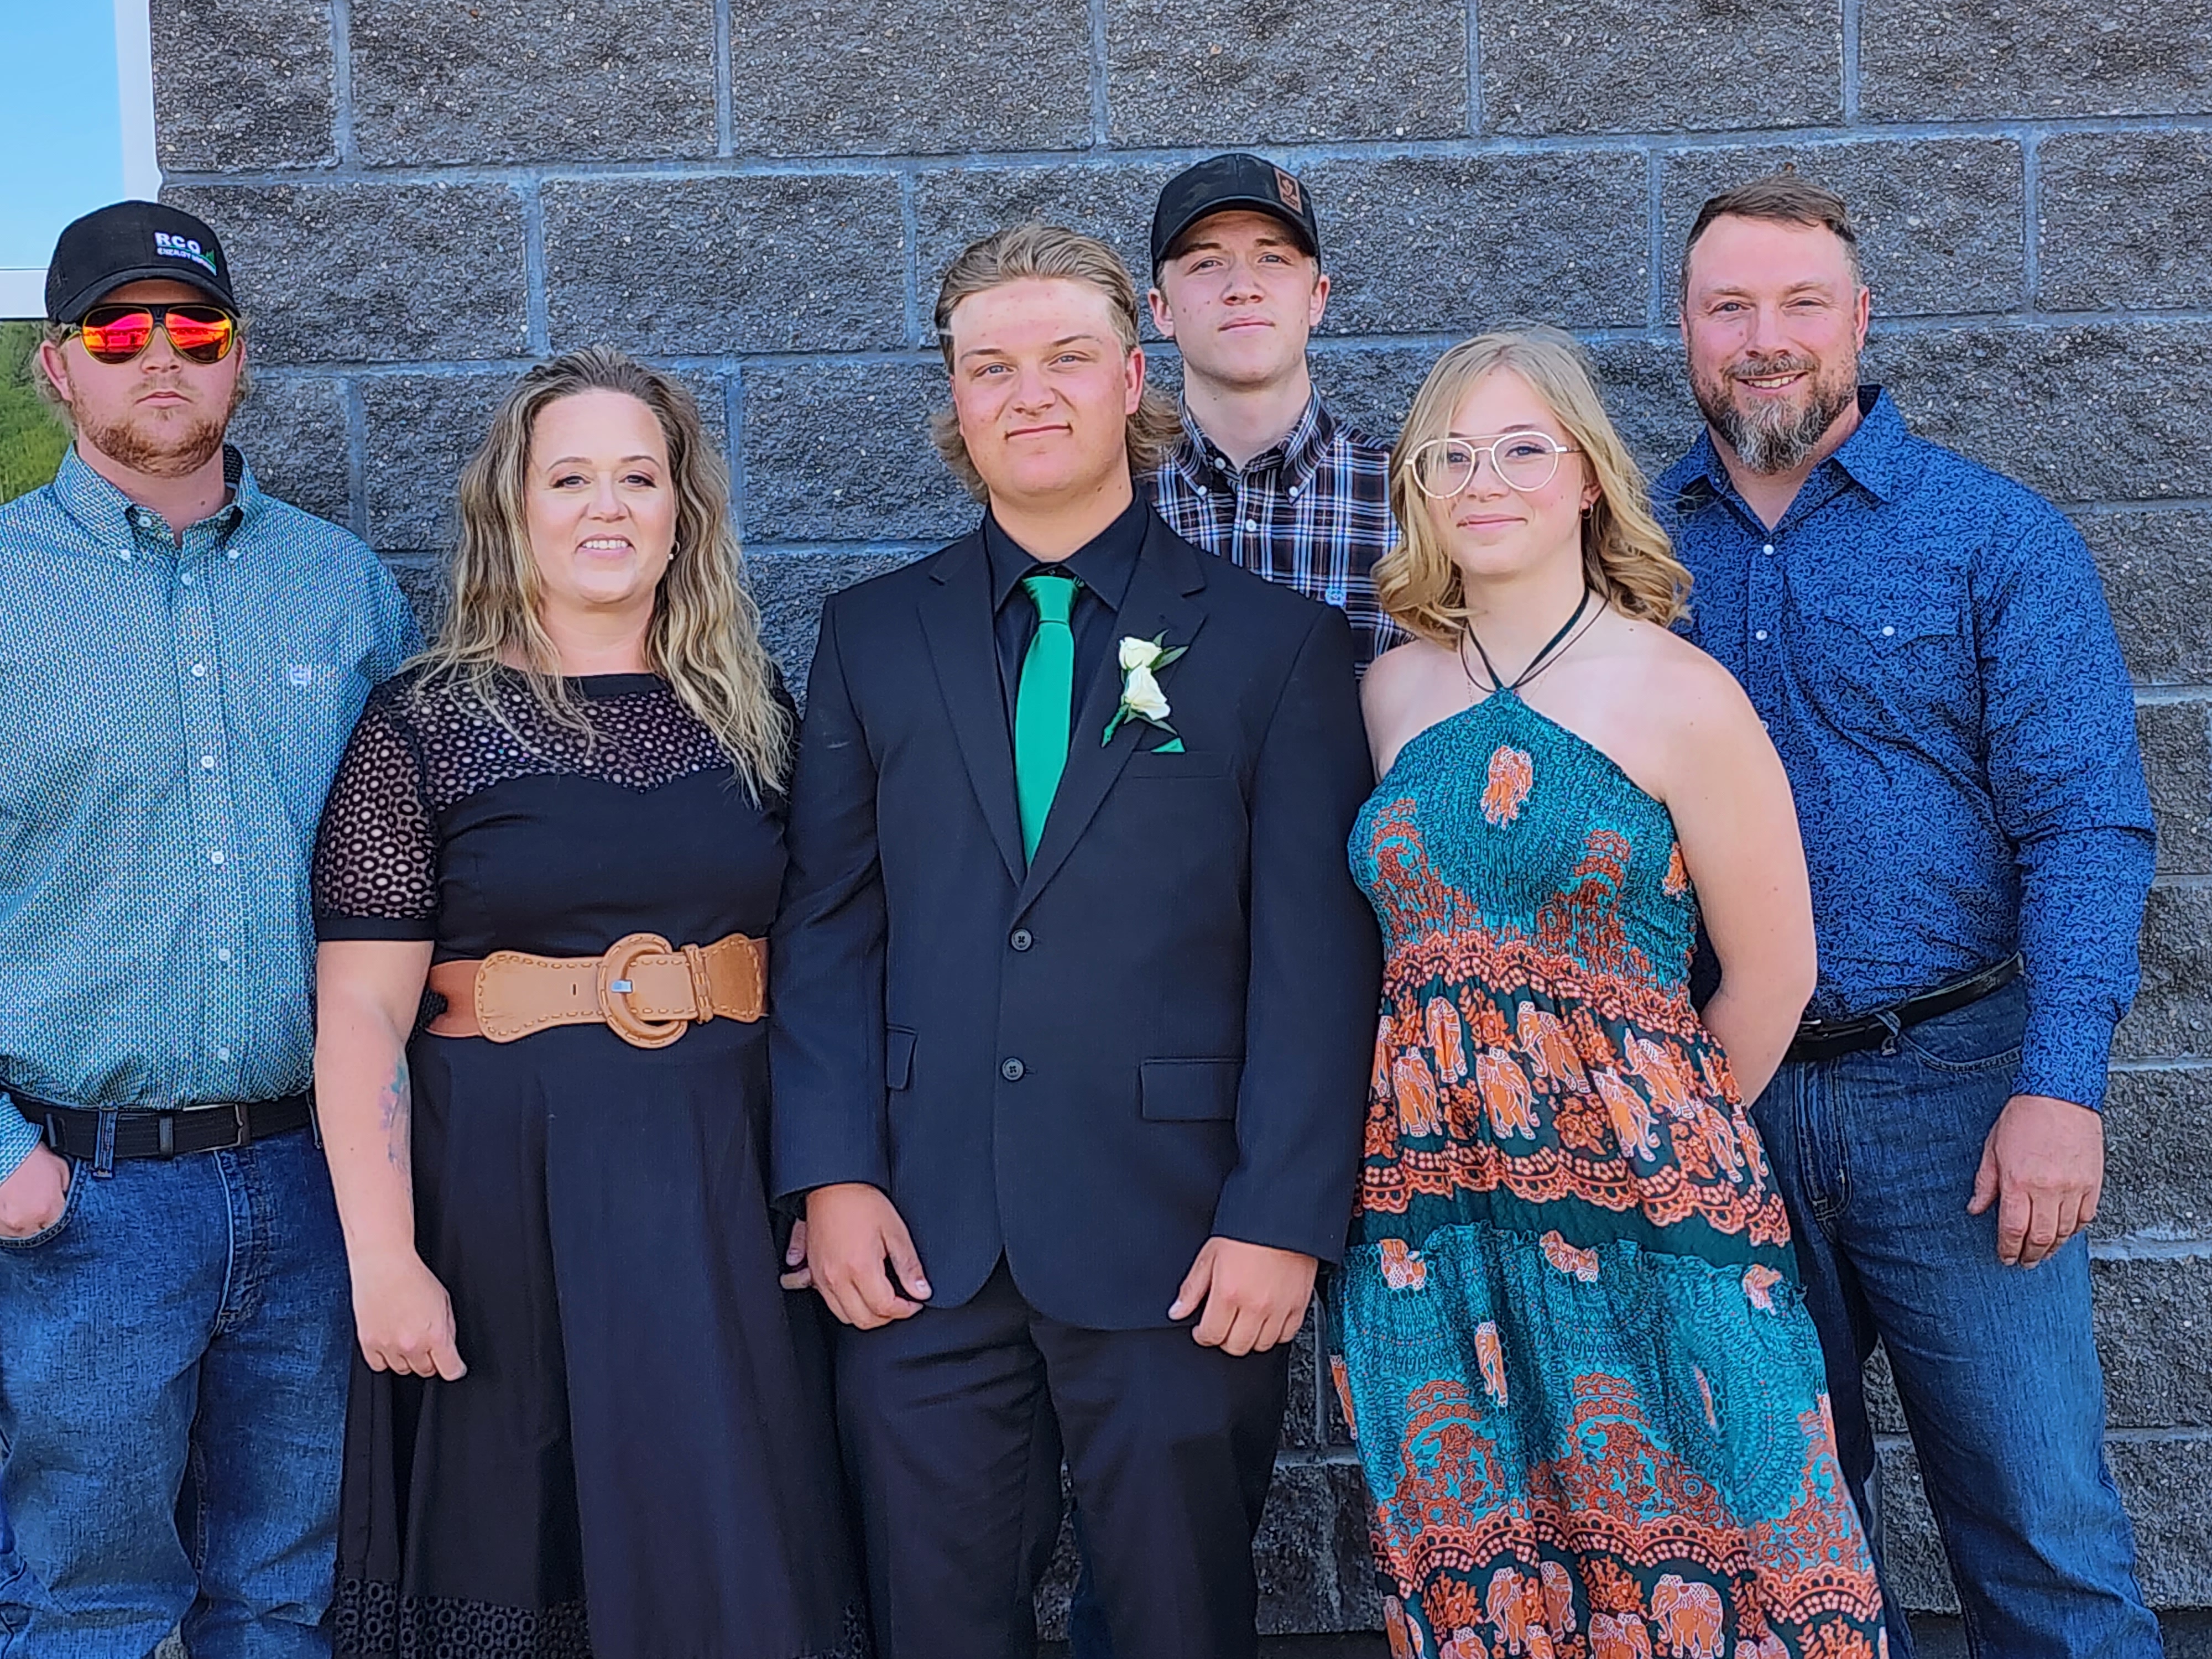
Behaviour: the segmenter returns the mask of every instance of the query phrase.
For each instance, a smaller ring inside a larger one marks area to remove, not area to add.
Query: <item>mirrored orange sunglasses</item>
[[[75,327],[88,355],[102,363],[122,364],[134,360],[150,346],[156,325],[162,327],[177,355],[202,366],[217,362],[228,355],[238,336],[238,318],[219,307],[204,304],[152,305],[106,305],[92,308]]]

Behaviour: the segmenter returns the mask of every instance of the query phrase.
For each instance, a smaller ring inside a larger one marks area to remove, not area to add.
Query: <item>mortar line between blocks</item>
[[[1654,330],[1665,326],[1670,287],[1667,275],[1663,189],[1665,157],[1656,149],[1647,154],[1648,224],[1647,256],[1650,264],[1647,325]]]
[[[1480,0],[1465,0],[1466,67],[1468,80],[1468,109],[1467,132],[1470,138],[1480,138],[1482,131],[1483,109],[1480,28]]]
[[[743,366],[732,362],[725,369],[723,379],[728,464],[731,483],[731,518],[742,550],[750,559],[753,552],[745,544],[745,471],[744,441],[745,406]]]
[[[349,377],[339,381],[342,411],[345,434],[349,525],[353,533],[366,543],[369,530],[366,487],[368,464],[368,445],[365,407],[358,381]]]
[[[900,185],[903,265],[904,338],[909,348],[921,344],[917,192],[915,177],[908,173],[902,175]]]
[[[332,58],[332,132],[334,156],[340,173],[350,173],[356,164],[350,58],[350,0],[330,0],[330,21]]]
[[[1861,28],[1863,0],[1841,0],[1840,16],[1841,41],[1842,117],[1845,126],[1856,126],[1859,122],[1861,109]]]
[[[726,158],[733,153],[733,90],[732,79],[733,26],[731,0],[714,0],[716,155]]]
[[[1090,69],[1091,116],[1091,149],[1099,150],[1108,147],[1109,123],[1108,27],[1105,0],[1088,0],[1087,9],[1090,33]]]
[[[2063,134],[2115,137],[2140,132],[2212,132],[2212,113],[2151,116],[2106,116],[1883,123],[1854,127],[1814,125],[1683,131],[1384,137],[1273,143],[1266,147],[1296,171],[1319,163],[1400,159],[1476,160],[1540,155],[1613,155],[1798,147],[1889,146],[1996,137],[2023,141]],[[790,155],[732,155],[687,161],[651,158],[535,163],[532,169],[556,181],[607,179],[672,181],[703,177],[886,176],[910,171],[1011,170],[1057,164],[1087,166],[1127,162],[1169,167],[1188,164],[1218,152],[1212,146],[1138,146],[1101,155],[1094,144],[1062,147],[915,153],[878,151]],[[349,169],[343,179],[385,185],[506,183],[519,171],[514,164],[435,163]],[[318,163],[225,171],[178,169],[165,173],[165,183],[180,186],[269,186],[332,182],[332,170]]]
[[[526,319],[527,348],[532,355],[542,356],[550,351],[550,321],[547,293],[544,224],[539,180],[533,176],[517,180],[514,187],[522,199],[526,245]]]
[[[2021,302],[2024,310],[2039,310],[2041,305],[2039,229],[2039,134],[2031,133],[2021,137],[2023,164],[2023,291]]]

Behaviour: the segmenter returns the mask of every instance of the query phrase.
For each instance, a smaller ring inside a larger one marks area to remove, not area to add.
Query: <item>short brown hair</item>
[[[1700,208],[1686,240],[1680,273],[1681,295],[1687,295],[1691,253],[1707,228],[1718,218],[1731,216],[1827,229],[1844,246],[1855,287],[1864,285],[1856,232],[1844,199],[1836,192],[1787,168],[1749,181],[1710,197]]]
[[[1115,250],[1097,239],[1060,227],[1032,222],[1000,230],[968,246],[945,272],[933,317],[948,372],[955,361],[950,319],[959,303],[974,295],[1024,279],[1067,280],[1087,283],[1106,295],[1125,356],[1140,345],[1139,299],[1133,279]],[[1127,434],[1129,464],[1133,473],[1149,472],[1163,462],[1181,434],[1181,418],[1170,400],[1146,384],[1137,410],[1128,416]],[[988,490],[967,452],[954,409],[947,408],[932,416],[931,436],[943,460],[977,501],[987,499]]]
[[[1582,553],[1585,583],[1625,615],[1665,627],[1686,616],[1692,575],[1673,555],[1668,538],[1652,512],[1644,479],[1605,409],[1590,363],[1571,336],[1546,325],[1490,331],[1452,347],[1437,362],[1417,395],[1391,457],[1390,501],[1401,533],[1398,546],[1376,563],[1372,574],[1381,605],[1407,631],[1447,647],[1456,646],[1469,615],[1461,573],[1437,536],[1412,474],[1412,459],[1425,445],[1447,434],[1454,414],[1469,390],[1492,373],[1508,370],[1522,379],[1551,410],[1589,464],[1601,495],[1581,520]]]

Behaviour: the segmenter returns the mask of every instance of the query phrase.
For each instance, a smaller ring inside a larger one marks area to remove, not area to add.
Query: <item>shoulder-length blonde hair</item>
[[[665,441],[677,509],[672,559],[657,589],[645,645],[646,661],[717,740],[757,800],[763,785],[781,789],[788,773],[792,723],[774,694],[775,670],[759,636],[759,615],[742,579],[740,550],[731,521],[727,467],[706,435],[695,398],[680,382],[603,345],[572,351],[529,370],[505,398],[459,483],[459,535],[450,571],[448,606],[436,641],[424,655],[418,691],[451,686],[499,718],[496,671],[503,665],[521,669],[538,702],[553,720],[590,740],[591,727],[559,674],[558,653],[538,615],[541,581],[529,542],[525,501],[531,445],[538,416],[559,399],[595,390],[634,397],[653,414]]]
[[[1381,605],[1407,629],[1439,644],[1456,645],[1469,615],[1460,572],[1434,528],[1427,502],[1411,477],[1411,459],[1425,444],[1449,434],[1452,416],[1474,384],[1495,370],[1510,369],[1534,390],[1588,461],[1601,495],[1582,520],[1581,538],[1584,573],[1590,587],[1626,615],[1666,627],[1686,614],[1691,574],[1672,555],[1669,539],[1653,515],[1644,478],[1606,412],[1593,373],[1579,346],[1564,331],[1541,325],[1490,331],[1452,347],[1435,363],[1417,395],[1391,457],[1390,503],[1402,537],[1397,548],[1376,564],[1373,574]]]
[[[943,278],[933,319],[948,373],[955,367],[951,319],[960,301],[976,294],[1024,279],[1062,279],[1089,284],[1106,296],[1123,356],[1140,349],[1139,295],[1132,276],[1116,252],[1096,238],[1050,224],[1030,222],[1001,229],[970,245],[954,260]],[[1133,475],[1139,477],[1158,468],[1172,452],[1182,432],[1178,408],[1147,381],[1125,426],[1127,458]],[[976,501],[988,501],[988,489],[968,451],[954,407],[935,411],[929,425],[933,443],[948,468]]]

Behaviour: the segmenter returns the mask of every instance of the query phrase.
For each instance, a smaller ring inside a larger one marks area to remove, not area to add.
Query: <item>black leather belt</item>
[[[112,1142],[106,1151],[106,1160],[176,1157],[200,1152],[235,1148],[308,1126],[313,1115],[312,1094],[303,1092],[277,1099],[246,1103],[225,1103],[173,1110],[123,1108],[112,1111]],[[15,1104],[26,1120],[42,1129],[46,1144],[62,1157],[100,1163],[101,1121],[110,1114],[100,1109],[63,1107],[17,1097]]]
[[[1899,1030],[1955,1011],[1986,997],[2016,978],[2021,971],[2021,960],[2017,955],[1968,977],[1906,1000],[1887,1009],[1844,1021],[1803,1020],[1784,1057],[1784,1063],[1826,1060],[1881,1046]]]

